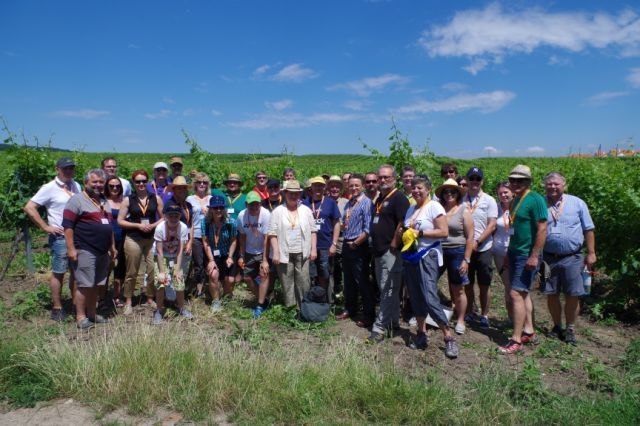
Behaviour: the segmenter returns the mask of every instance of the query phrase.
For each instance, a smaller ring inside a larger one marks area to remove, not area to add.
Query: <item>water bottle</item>
[[[148,274],[146,273],[144,274],[143,283],[143,287],[146,288],[148,283]]]
[[[588,269],[586,265],[585,266],[581,274],[583,282],[584,291],[585,295],[589,295],[591,291],[592,278],[592,274],[591,273]]]

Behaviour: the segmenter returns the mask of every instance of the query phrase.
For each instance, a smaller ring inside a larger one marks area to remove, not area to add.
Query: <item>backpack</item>
[[[308,322],[320,322],[324,321],[328,318],[330,311],[330,304],[328,303],[327,292],[322,286],[313,286],[304,296],[301,305],[301,319]]]

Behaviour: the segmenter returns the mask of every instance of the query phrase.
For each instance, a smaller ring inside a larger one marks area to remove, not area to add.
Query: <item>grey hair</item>
[[[384,164],[378,167],[378,174],[380,170],[384,168],[385,169],[389,169],[392,171],[392,175],[394,178],[398,178],[396,176],[396,171],[394,166],[389,164]]]
[[[103,180],[106,180],[106,174],[103,169],[97,168],[89,170],[85,175],[84,180],[85,185],[89,181],[91,176],[93,175],[97,176]]]
[[[543,180],[546,184],[547,180],[548,180],[552,178],[558,178],[562,180],[563,184],[567,183],[566,182],[566,178],[560,172],[556,171],[551,171],[553,172],[549,172],[544,178]]]
[[[413,179],[411,183],[412,187],[420,184],[424,184],[427,188],[431,189],[432,187],[432,183],[428,175],[424,174],[416,174]]]

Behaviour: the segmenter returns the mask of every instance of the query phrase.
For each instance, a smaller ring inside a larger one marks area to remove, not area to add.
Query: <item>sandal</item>
[[[522,351],[523,349],[523,344],[510,339],[505,346],[500,347],[499,350],[502,354],[508,355],[515,354]]]

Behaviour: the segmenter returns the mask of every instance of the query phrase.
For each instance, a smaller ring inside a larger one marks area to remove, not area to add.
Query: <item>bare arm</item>
[[[73,261],[77,261],[77,252],[74,243],[74,232],[73,228],[65,228],[64,231],[65,240],[67,248],[67,255],[69,260]]]
[[[474,248],[474,228],[473,219],[471,213],[469,209],[465,208],[463,215],[463,227],[466,240],[465,245],[464,258],[460,265],[458,269],[462,274],[466,274],[468,270],[468,266],[470,262],[470,258]]]
[[[593,230],[589,230],[584,232],[585,240],[587,248],[587,255],[585,259],[585,263],[589,270],[593,270],[593,267],[597,260],[595,248],[595,234]]]
[[[329,256],[334,256],[337,250],[337,245],[339,237],[340,229],[341,225],[339,219],[334,219],[333,223],[332,232],[332,243],[329,249]]]
[[[41,206],[33,201],[29,200],[24,207],[23,210],[33,223],[37,226],[42,230],[50,234],[59,235],[63,235],[64,231],[62,227],[51,226],[46,223],[42,218],[38,211]]]
[[[543,220],[537,223],[536,237],[529,257],[526,263],[525,268],[530,270],[534,269],[538,267],[539,259],[541,253],[545,243],[547,234],[547,222]]]
[[[448,230],[448,225],[447,220],[445,215],[439,215],[434,221],[434,229],[432,230],[422,232],[424,236],[428,238],[437,239],[447,238],[449,233]]]
[[[141,224],[131,222],[125,219],[129,212],[129,199],[127,196],[122,202],[119,211],[118,215],[117,220],[118,225],[124,229],[141,229]]]
[[[496,222],[497,222],[496,218],[487,218],[487,226],[485,230],[474,242],[474,251],[478,249],[478,247],[482,245],[487,239],[491,237],[494,232],[496,228]]]

